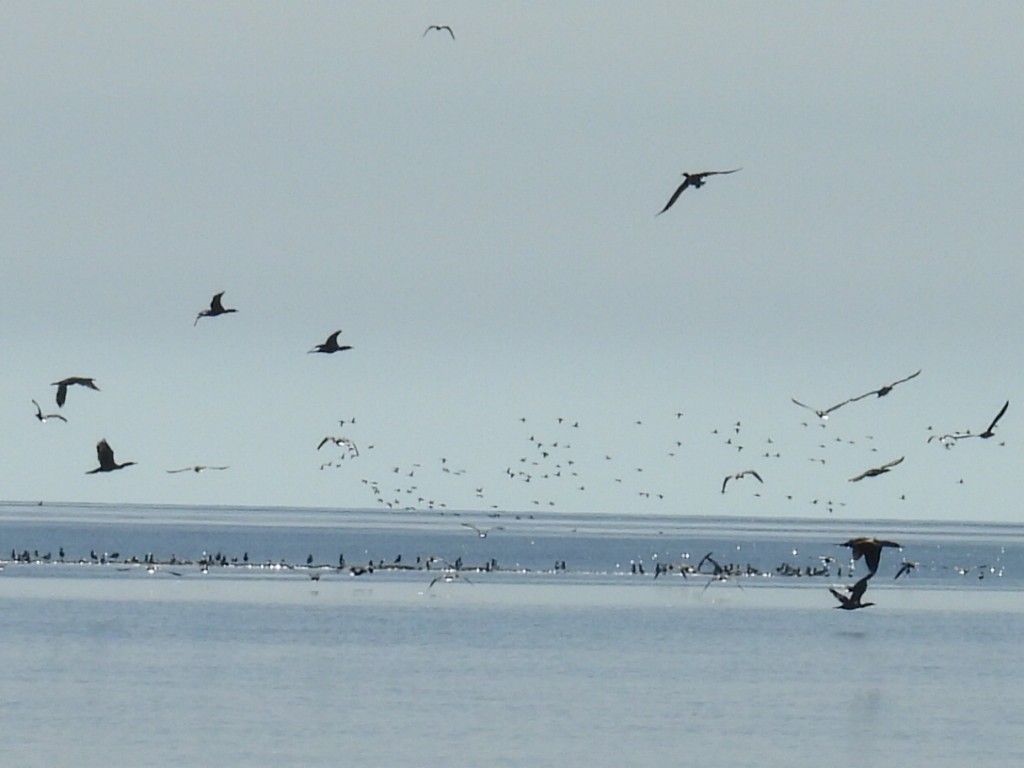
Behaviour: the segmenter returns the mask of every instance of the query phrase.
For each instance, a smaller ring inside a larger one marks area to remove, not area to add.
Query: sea
[[[1024,525],[599,514],[365,510],[2,503],[0,507],[0,752],[6,765],[139,766],[604,766],[715,764],[738,766],[902,765],[907,766],[1024,765]],[[841,543],[854,536],[878,536],[902,545],[885,549],[859,610],[840,610],[832,593],[868,574]]]

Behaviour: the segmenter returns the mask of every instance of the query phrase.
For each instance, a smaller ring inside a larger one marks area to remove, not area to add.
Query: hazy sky
[[[7,500],[369,507],[391,504],[454,509],[1015,520],[1024,490],[1021,204],[1024,199],[1024,8],[1018,3],[495,3],[489,2],[245,3],[6,3],[0,8],[3,171],[0,175],[0,325],[3,341],[0,497]],[[822,408],[920,370],[923,374],[882,398],[867,398],[833,413],[825,429],[790,397]],[[60,421],[36,422],[31,399],[56,412],[52,382],[69,375],[94,376],[101,392],[72,388]],[[686,191],[671,210],[655,218],[686,170],[743,169]],[[992,440],[966,439],[945,450],[929,435],[985,428],[1006,400],[1012,401]],[[104,436],[130,468],[95,476],[95,443]],[[352,350],[329,356],[306,352],[339,327]],[[360,447],[357,459],[317,445],[325,435],[346,435]],[[193,322],[217,291],[237,313]],[[906,460],[887,474],[852,484],[847,478],[902,455]],[[765,479],[744,478],[720,492],[723,476],[751,467]],[[230,465],[222,472],[166,474],[192,464]],[[451,24],[457,38],[423,31],[433,23]]]

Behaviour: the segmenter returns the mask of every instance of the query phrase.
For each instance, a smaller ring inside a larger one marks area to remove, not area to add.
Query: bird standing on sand
[[[845,595],[830,586],[829,591],[839,600],[840,604],[834,607],[838,609],[847,610],[854,610],[875,605],[873,602],[862,602],[862,598],[867,588],[871,573],[861,579],[852,586],[847,588],[850,594]]]
[[[854,561],[863,558],[869,569],[869,576],[874,575],[878,568],[882,549],[888,547],[901,549],[901,545],[893,541],[877,539],[872,537],[854,537],[839,545],[849,547]]]
[[[40,422],[44,423],[49,419],[58,419],[67,423],[67,419],[63,416],[59,414],[43,414],[38,402],[33,399],[32,401],[36,408],[36,417]]]
[[[221,291],[213,296],[210,307],[199,312],[194,322],[194,327],[198,322],[198,320],[204,317],[213,317],[224,314],[237,312],[237,309],[231,308],[224,308],[222,301],[222,297],[225,292]]]
[[[350,345],[339,345],[337,340],[342,331],[338,330],[328,336],[325,342],[317,345],[314,349],[310,349],[308,353],[324,353],[329,354],[341,351],[352,349]]]
[[[759,482],[763,483],[763,481],[759,474],[754,469],[748,469],[725,477],[722,484],[721,491],[724,494],[729,481],[733,479],[738,480],[749,474],[756,478]]]
[[[905,457],[901,457],[897,459],[877,467],[869,469],[856,476],[848,479],[851,482],[856,482],[868,477],[872,477],[889,472],[891,468],[901,463]]]
[[[707,177],[713,175],[721,175],[734,173],[740,170],[740,168],[724,171],[711,171],[691,173],[687,172],[683,172],[684,180],[673,194],[662,210],[656,215],[660,215],[671,208],[681,194],[689,187],[699,188],[703,186]]]
[[[443,25],[433,24],[428,26],[423,34],[423,38],[431,31],[447,31],[450,35],[453,40],[455,40],[455,36],[452,28],[448,25]]]
[[[93,470],[86,472],[86,474],[93,474],[101,472],[108,472],[121,469],[128,466],[135,465],[137,462],[131,461],[120,463],[115,462],[113,451],[105,438],[98,443],[96,447],[99,464],[100,466]]]
[[[69,377],[50,384],[58,387],[56,395],[56,400],[58,407],[62,407],[66,400],[68,386],[79,385],[98,391],[100,389],[94,384],[94,379],[86,377]]]

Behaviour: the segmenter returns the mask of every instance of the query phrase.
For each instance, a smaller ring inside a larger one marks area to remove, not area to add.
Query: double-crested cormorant
[[[891,471],[891,468],[901,463],[905,457],[901,457],[897,459],[877,467],[869,469],[856,476],[848,479],[851,482],[856,482],[868,477],[873,477]]]
[[[67,423],[67,419],[63,416],[59,414],[43,414],[38,403],[33,399],[32,401],[37,410],[36,417],[40,422],[45,422],[49,419],[58,419]]]
[[[423,34],[423,38],[431,31],[448,31],[454,41],[455,37],[452,28],[448,25],[443,25],[433,24],[428,26]]]
[[[689,187],[700,188],[705,184],[706,177],[713,175],[721,175],[734,173],[740,170],[740,168],[724,171],[711,171],[691,173],[687,172],[683,172],[684,180],[681,185],[678,187],[664,207],[657,215],[661,214],[668,210],[676,201],[681,194]]]
[[[337,340],[342,331],[338,330],[328,336],[325,342],[317,345],[314,349],[308,351],[311,353],[324,353],[329,354],[340,351],[352,349],[350,345],[339,345]]]
[[[100,389],[94,384],[94,379],[85,377],[68,377],[57,382],[53,382],[52,385],[57,386],[56,401],[59,407],[62,407],[66,400],[67,388],[72,385],[80,385],[98,391]]]
[[[725,477],[722,484],[721,491],[724,494],[729,481],[733,479],[738,480],[749,474],[756,478],[759,482],[763,483],[763,481],[759,474],[754,469],[748,469]]]
[[[877,539],[872,537],[854,537],[839,545],[851,548],[852,559],[855,561],[863,557],[869,569],[869,576],[874,574],[878,568],[882,549],[888,547],[901,549],[901,545],[893,541]]]
[[[846,595],[831,587],[828,590],[839,600],[840,604],[834,607],[839,609],[848,610],[854,610],[871,606],[876,604],[869,602],[862,602],[862,598],[867,588],[871,573],[861,579],[852,586],[847,588],[851,594]]]
[[[225,292],[221,291],[213,296],[210,307],[199,312],[194,322],[194,326],[198,323],[198,319],[205,317],[214,317],[222,314],[238,312],[235,308],[224,308],[222,302],[222,297]]]
[[[86,474],[92,474],[100,472],[109,472],[137,464],[133,461],[121,463],[115,462],[113,450],[104,438],[98,443],[96,447],[99,464],[100,466],[93,470],[86,472]]]

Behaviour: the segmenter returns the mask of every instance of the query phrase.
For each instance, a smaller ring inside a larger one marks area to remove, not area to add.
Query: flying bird
[[[982,433],[974,434],[969,430],[962,433],[958,432],[939,436],[933,435],[929,437],[928,441],[937,440],[949,448],[953,441],[970,437],[979,437],[985,439],[993,437],[995,427],[1008,409],[1009,401],[1006,401],[998,413],[987,428]]]
[[[873,477],[891,471],[891,468],[901,463],[905,457],[901,457],[897,459],[877,467],[869,469],[856,476],[848,479],[851,482],[856,482],[868,477]]]
[[[878,397],[883,397],[889,394],[895,386],[908,381],[918,376],[922,372],[920,368],[918,371],[906,377],[893,382],[859,396],[853,398],[848,402],[853,402],[874,395]]]
[[[846,595],[831,587],[828,590],[839,600],[840,604],[834,607],[838,609],[847,610],[854,610],[871,606],[876,604],[869,602],[862,602],[862,598],[867,588],[871,573],[858,581],[851,587],[847,587],[850,594]]]
[[[791,397],[791,401],[797,405],[812,411],[822,420],[828,420],[828,414],[849,403],[852,402],[852,399],[848,399],[825,409],[816,409],[799,401]]]
[[[85,377],[69,377],[50,384],[58,387],[56,395],[56,401],[59,407],[62,407],[66,400],[68,386],[79,385],[98,391],[100,389],[94,384],[94,379]]]
[[[359,456],[359,452],[353,440],[343,436],[336,437],[332,436],[325,436],[319,444],[316,450],[320,450],[323,446],[329,442],[333,442],[337,446],[343,446],[348,450],[351,455],[355,457]]]
[[[738,480],[749,474],[756,478],[759,482],[763,483],[763,481],[759,474],[754,469],[748,469],[725,477],[722,484],[721,491],[724,495],[728,481],[735,479]]]
[[[197,465],[171,470],[167,470],[166,473],[175,473],[190,472],[199,473],[208,469],[211,470],[225,470],[229,468],[228,466],[218,466]]]
[[[210,307],[199,312],[194,323],[194,327],[202,317],[213,317],[224,314],[237,312],[237,309],[231,308],[224,308],[222,301],[222,297],[225,291],[221,291],[213,296]]]
[[[839,545],[849,547],[854,561],[863,558],[869,569],[869,576],[874,575],[878,568],[882,549],[888,547],[901,549],[901,545],[893,541],[876,539],[872,537],[854,537]]]
[[[734,173],[742,169],[740,168],[724,171],[709,171],[693,173],[683,172],[684,180],[669,199],[665,206],[657,215],[659,215],[671,208],[681,194],[689,187],[699,188],[703,186],[707,177],[713,175],[721,175]]]
[[[63,416],[59,414],[43,414],[39,404],[33,399],[32,401],[36,408],[36,417],[39,421],[45,423],[49,418],[58,419],[67,423],[67,419]]]
[[[893,579],[897,579],[901,576],[909,573],[917,568],[919,564],[916,562],[904,559],[900,568],[895,575]]]
[[[347,345],[339,345],[337,340],[342,331],[338,330],[328,336],[325,342],[317,345],[314,349],[310,349],[308,353],[324,353],[329,354],[340,351],[352,349],[352,347]]]
[[[486,529],[482,529],[472,524],[463,522],[462,526],[470,528],[475,531],[480,538],[486,538],[490,532],[498,530],[504,530],[503,526],[498,526]]]
[[[92,474],[100,472],[108,472],[121,469],[128,466],[135,465],[137,462],[131,461],[120,463],[115,462],[113,451],[105,438],[98,443],[96,447],[99,465],[96,469],[86,472],[86,474]]]
[[[434,30],[439,31],[446,31],[450,34],[453,41],[455,37],[453,30],[449,25],[443,25],[433,24],[428,26],[423,34],[424,38],[429,32]]]

